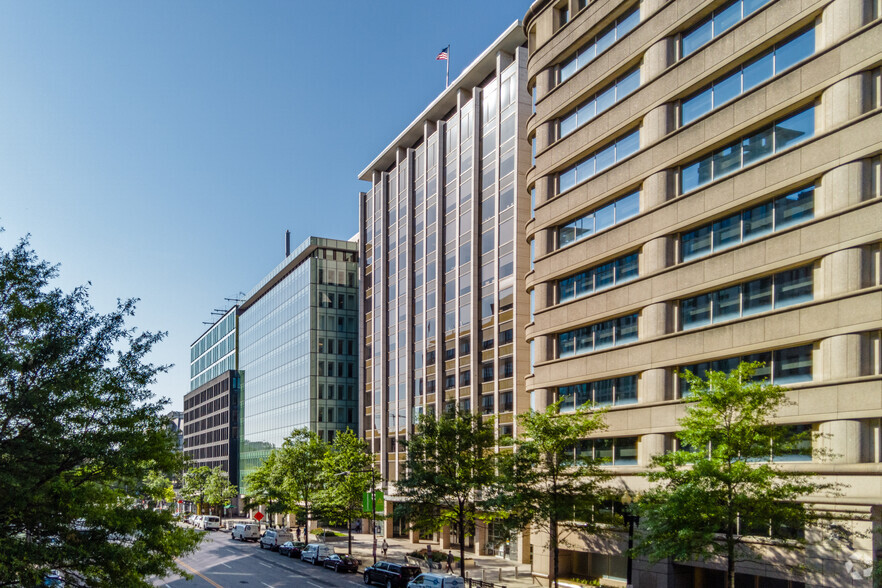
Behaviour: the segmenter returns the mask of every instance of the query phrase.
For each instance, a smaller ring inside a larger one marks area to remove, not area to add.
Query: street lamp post
[[[374,562],[372,563],[377,564],[377,540],[375,520],[376,516],[375,483],[375,470],[372,466],[370,469],[351,471],[340,472],[338,475],[345,475],[355,473],[371,473],[371,531],[373,539],[372,552]],[[351,527],[349,531],[351,538]]]
[[[630,494],[626,492],[622,499],[622,503],[625,507],[625,511],[623,515],[624,522],[628,525],[628,550],[627,557],[626,580],[627,588],[632,588],[633,584],[632,557],[631,551],[633,547],[633,539],[635,526],[639,526],[639,515],[635,514],[631,511],[631,505],[633,500]]]

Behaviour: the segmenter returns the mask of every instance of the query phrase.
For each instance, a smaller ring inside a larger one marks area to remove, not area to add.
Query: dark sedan
[[[350,572],[357,573],[358,571],[359,561],[348,555],[341,555],[335,554],[327,557],[323,563],[324,567],[332,569],[336,572]]]
[[[287,556],[291,558],[295,558],[299,559],[303,548],[307,545],[302,542],[295,542],[289,541],[279,546],[278,551],[281,555]]]

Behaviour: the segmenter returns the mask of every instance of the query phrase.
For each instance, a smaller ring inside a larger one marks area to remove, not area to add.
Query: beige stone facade
[[[882,504],[882,269],[882,79],[882,9],[878,0],[664,1],[536,0],[524,19],[529,51],[527,79],[536,104],[526,130],[535,147],[535,163],[525,178],[535,205],[525,233],[534,250],[534,265],[525,282],[535,308],[525,336],[533,351],[533,367],[525,382],[534,407],[541,408],[579,384],[606,391],[608,382],[636,381],[636,393],[602,397],[609,405],[607,436],[623,447],[612,467],[622,487],[638,493],[647,483],[639,476],[653,455],[675,446],[674,435],[685,407],[674,370],[750,356],[769,358],[771,379],[790,387],[793,404],[778,416],[781,424],[811,426],[835,457],[829,460],[795,460],[784,467],[815,471],[846,486],[840,498],[808,497],[848,513],[855,530],[867,533],[839,552],[811,548],[799,558],[815,569],[788,586],[870,586],[850,574],[878,557],[880,539],[861,518],[877,516]],[[574,575],[606,574],[622,580],[624,542],[583,537],[568,549],[561,568]],[[657,565],[634,561],[634,584],[643,587],[714,586],[717,564]],[[759,578],[788,578],[771,546],[768,563],[739,570]],[[534,574],[548,575],[545,538],[532,537]],[[612,202],[639,193],[639,207],[613,214]],[[639,67],[639,87],[615,90]],[[755,289],[767,288],[769,301],[753,307]]]

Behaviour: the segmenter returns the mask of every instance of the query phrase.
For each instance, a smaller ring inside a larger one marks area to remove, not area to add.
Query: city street
[[[228,532],[208,532],[208,536],[197,552],[179,561],[180,566],[195,577],[190,582],[179,576],[154,580],[154,586],[168,586],[174,588],[206,588],[254,586],[271,588],[284,586],[297,587],[330,588],[363,585],[361,574],[338,574],[331,570],[289,558],[267,550],[261,550],[257,543],[232,541]]]

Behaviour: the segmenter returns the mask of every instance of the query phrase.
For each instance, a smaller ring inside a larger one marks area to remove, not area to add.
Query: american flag
[[[438,55],[437,54],[436,60],[448,60],[448,56],[449,46],[441,50]]]

